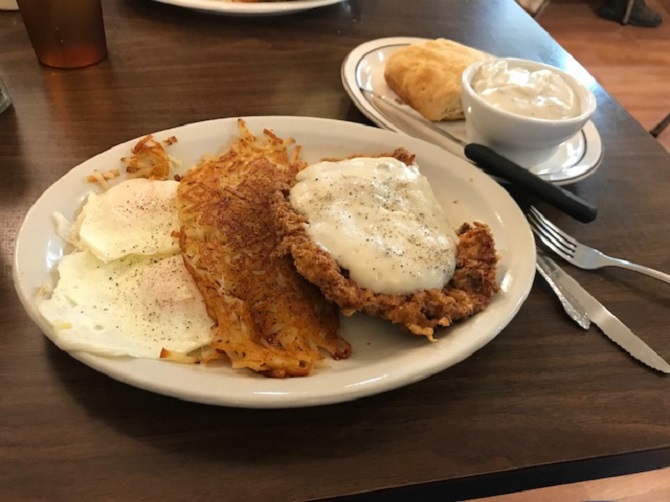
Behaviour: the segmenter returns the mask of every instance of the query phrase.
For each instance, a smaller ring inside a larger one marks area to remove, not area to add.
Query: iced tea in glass
[[[45,65],[58,68],[77,68],[91,65],[104,59],[107,54],[107,49],[101,0],[17,0],[22,18],[38,60]]]

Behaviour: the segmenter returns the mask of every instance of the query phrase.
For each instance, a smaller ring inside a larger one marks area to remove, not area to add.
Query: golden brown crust
[[[215,338],[211,345],[213,357],[224,355],[232,361],[234,367],[246,367],[271,377],[305,376],[311,373],[315,364],[323,358],[321,350],[330,353],[334,359],[347,358],[352,350],[349,343],[338,335],[338,315],[334,306],[325,300],[318,290],[295,271],[289,257],[270,256],[278,242],[268,199],[277,189],[278,185],[294,179],[300,165],[288,155],[289,140],[282,140],[267,130],[261,140],[254,137],[241,122],[242,136],[221,156],[205,160],[182,177],[178,190],[178,205],[181,224],[180,245],[185,263],[203,296],[210,316],[217,322]]]
[[[408,104],[428,119],[432,121],[463,119],[464,115],[461,100],[461,79],[463,71],[472,63],[490,57],[486,53],[450,40],[438,39],[407,46],[397,50],[389,58],[385,65],[384,72],[385,79],[390,88]]]
[[[296,268],[301,275],[318,287],[327,299],[336,303],[345,316],[359,311],[386,319],[409,330],[413,334],[425,336],[432,340],[435,328],[448,325],[471,316],[483,310],[499,288],[496,279],[496,268],[497,258],[493,237],[488,226],[482,223],[464,224],[457,231],[459,239],[456,256],[456,268],[453,278],[444,288],[420,291],[407,295],[399,295],[376,293],[358,286],[338,264],[334,258],[311,239],[307,231],[307,222],[304,217],[294,211],[288,199],[289,186],[285,185],[282,190],[276,192],[270,200],[280,240],[276,253],[281,256],[291,255]],[[406,159],[409,153],[401,149],[391,154]]]

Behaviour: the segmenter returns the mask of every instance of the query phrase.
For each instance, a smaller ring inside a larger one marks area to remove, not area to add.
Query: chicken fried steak
[[[314,240],[310,232],[310,223],[305,215],[297,212],[291,202],[291,188],[295,185],[293,181],[272,196],[272,209],[280,241],[277,253],[283,256],[290,255],[299,273],[319,288],[326,298],[336,303],[345,316],[360,312],[386,319],[409,330],[413,334],[425,336],[434,342],[434,329],[441,326],[450,326],[455,322],[472,316],[485,308],[499,288],[496,279],[497,258],[493,236],[488,226],[480,222],[462,224],[456,232],[454,245],[455,265],[449,279],[445,279],[439,286],[399,293],[380,292],[360,286],[351,276],[350,270],[345,267],[322,245]],[[400,149],[380,157],[391,157],[405,163],[413,161],[413,156],[404,150]],[[381,240],[380,236],[374,235],[368,240]],[[419,219],[423,214],[417,214],[415,219]]]

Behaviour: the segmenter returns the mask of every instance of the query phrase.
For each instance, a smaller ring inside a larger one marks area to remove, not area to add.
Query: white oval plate
[[[389,56],[400,47],[425,41],[423,38],[401,37],[393,37],[373,40],[360,45],[351,51],[342,64],[341,75],[344,88],[360,111],[373,122],[383,128],[400,132],[406,132],[371,105],[360,89],[366,89],[394,100],[409,113],[421,116],[409,106],[401,104],[401,100],[387,84],[384,78],[384,65]],[[574,136],[560,145],[557,152],[550,158],[530,170],[547,181],[560,185],[574,183],[593,174],[602,162],[603,150],[600,136],[593,122],[588,121],[584,128]],[[464,120],[435,122],[434,124],[462,140],[467,141]]]
[[[310,406],[346,401],[404,386],[435,374],[463,360],[493,339],[512,319],[529,293],[535,273],[535,248],[532,234],[522,213],[506,191],[472,165],[426,142],[396,133],[349,122],[305,117],[250,117],[245,119],[250,129],[258,135],[267,127],[282,137],[293,137],[302,146],[304,159],[311,163],[325,157],[383,153],[402,146],[415,153],[421,170],[429,179],[436,195],[447,211],[454,226],[477,220],[487,223],[492,229],[500,257],[498,277],[502,288],[486,310],[464,322],[439,332],[437,342],[431,343],[424,338],[401,332],[385,322],[361,315],[342,319],[341,333],[352,345],[353,353],[349,360],[332,362],[305,378],[273,380],[245,371],[234,370],[225,365],[209,366],[184,365],[157,360],[102,357],[82,352],[71,352],[72,356],[89,366],[115,379],[146,390],[191,401],[227,406],[269,408]],[[121,166],[120,158],[126,156],[137,139],[113,147],[77,166],[46,190],[28,212],[17,237],[13,272],[16,289],[27,312],[49,338],[54,337],[51,328],[39,315],[35,302],[37,290],[44,283],[53,285],[55,268],[64,251],[64,244],[55,231],[52,215],[57,210],[72,220],[88,192],[94,189],[84,178],[95,169],[102,171]],[[158,141],[175,135],[179,141],[168,150],[175,157],[182,160],[184,171],[204,154],[224,151],[238,134],[237,118],[228,118],[190,124],[153,134]]]
[[[242,16],[261,16],[289,14],[342,2],[344,0],[297,0],[289,1],[248,3],[232,2],[228,0],[153,0],[163,3],[196,10],[201,11],[225,15]]]

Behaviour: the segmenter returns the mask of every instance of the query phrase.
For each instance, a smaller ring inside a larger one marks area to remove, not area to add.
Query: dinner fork
[[[532,230],[546,246],[568,262],[582,269],[592,270],[610,266],[622,268],[644,274],[656,279],[670,284],[670,275],[626,260],[609,256],[596,249],[583,244],[559,228],[538,211],[535,207],[531,206],[526,214]]]

